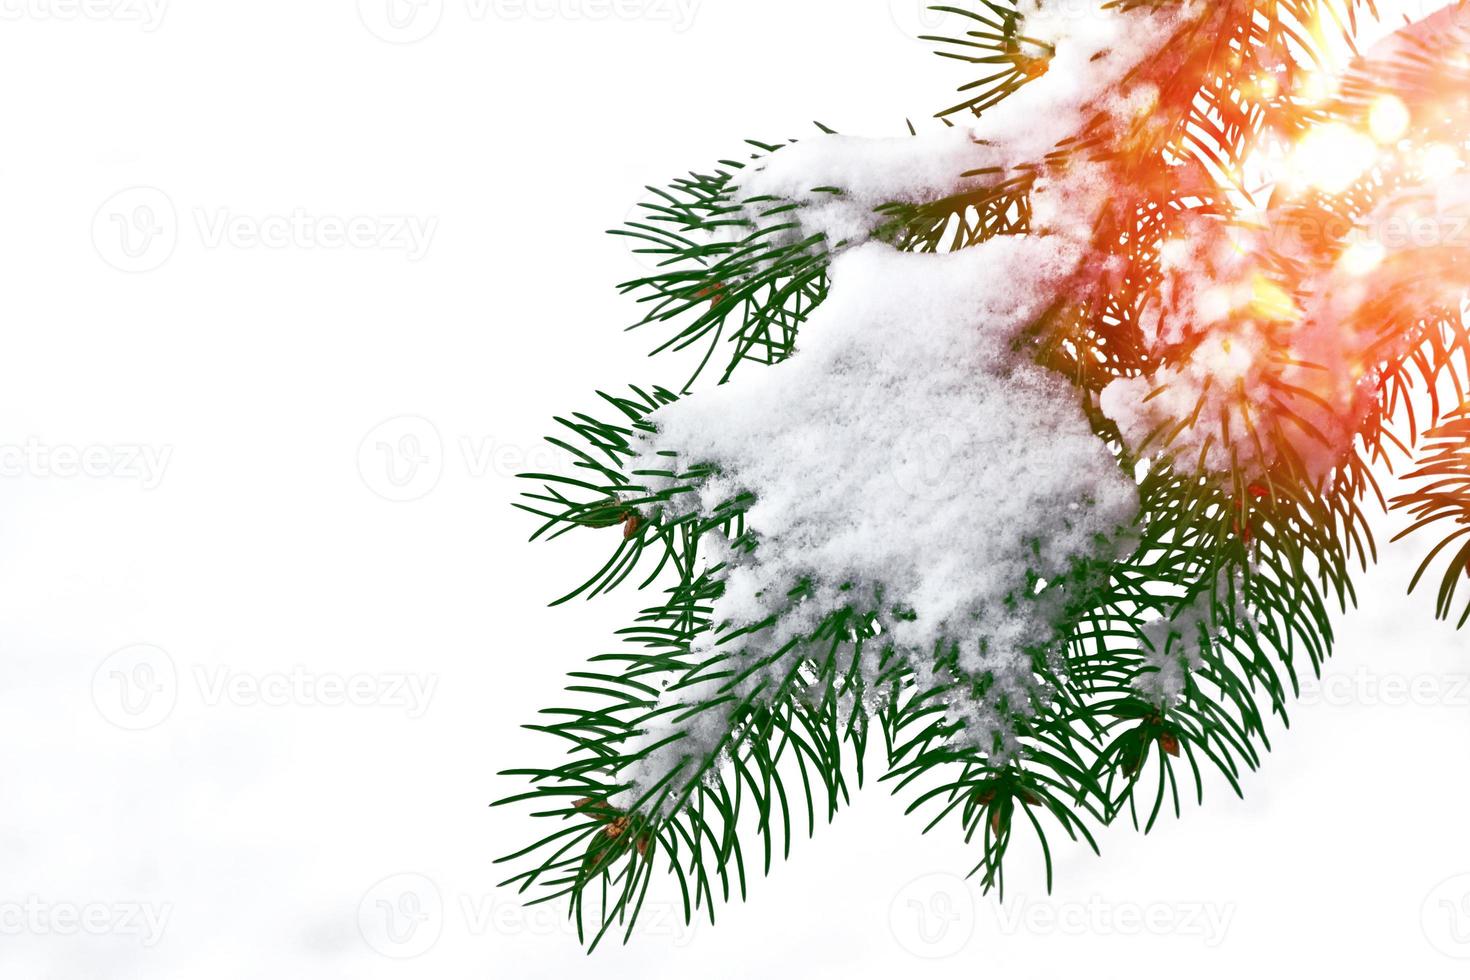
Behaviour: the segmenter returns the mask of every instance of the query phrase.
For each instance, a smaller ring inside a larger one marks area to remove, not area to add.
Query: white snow
[[[589,959],[560,903],[524,907],[491,859],[548,831],[523,808],[484,805],[525,785],[495,772],[555,761],[559,746],[518,726],[573,700],[561,686],[647,599],[633,592],[547,610],[544,603],[605,559],[609,531],[528,547],[530,522],[507,504],[526,488],[512,473],[545,467],[546,415],[598,386],[645,375],[641,347],[618,336],[606,283],[623,270],[596,248],[600,202],[621,201],[630,178],[745,130],[687,89],[648,109],[692,124],[647,125],[619,165],[578,169],[578,202],[566,220],[547,221],[546,201],[563,200],[574,162],[629,131],[630,112],[667,82],[666,52],[742,67],[752,51],[821,63],[829,83],[793,89],[787,71],[743,72],[740,96],[754,119],[789,105],[879,128],[936,99],[955,73],[916,45],[907,61],[883,3],[834,21],[835,5],[713,4],[691,33],[574,20],[471,23],[456,4],[435,36],[408,49],[377,44],[342,4],[184,5],[153,35],[33,3],[1,32],[12,89],[49,71],[59,80],[11,102],[7,175],[19,187],[6,210],[10,372],[3,390],[4,441],[176,445],[175,461],[156,492],[125,479],[7,477],[0,482],[3,768],[4,908],[12,914],[34,898],[58,908],[135,903],[173,912],[156,947],[122,929],[44,928],[10,917],[0,947],[4,980],[373,980],[577,977],[616,980],[765,975],[923,976],[938,933],[963,947],[948,969],[1001,954],[1028,976],[1085,974],[1125,949],[1137,974],[1170,972],[1187,956],[1193,980],[1219,980],[1303,946],[1325,975],[1463,980],[1463,964],[1430,949],[1465,952],[1440,901],[1463,898],[1463,825],[1470,784],[1445,772],[1469,746],[1466,635],[1432,619],[1432,591],[1404,594],[1420,555],[1409,541],[1357,583],[1364,608],[1332,620],[1341,641],[1328,676],[1243,804],[1220,784],[1163,848],[1104,840],[1105,860],[1054,833],[1058,893],[1046,901],[1038,862],[1017,854],[1004,907],[948,876],[975,863],[976,842],[919,829],[877,786],[766,879],[746,839],[750,901],[685,925],[680,894],[660,865],[631,946],[609,940]],[[85,225],[102,197],[135,181],[160,182],[180,206],[252,202],[430,210],[445,216],[445,236],[415,272],[371,251],[209,251],[186,237],[164,270],[126,278],[93,256]],[[429,673],[442,679],[428,715],[383,708],[205,705],[195,668],[288,672],[300,664],[325,674]],[[366,431],[405,411],[433,418],[446,441],[443,483],[423,502],[389,504],[361,485],[353,454]],[[93,676],[112,649],[141,641],[166,647],[185,682],[170,718],[146,733],[116,728],[93,702]],[[1208,891],[1241,925],[1205,956],[1200,935],[1072,934],[1042,913],[1143,907]],[[558,125],[568,88],[524,82],[569,59],[608,84],[580,87],[576,121]],[[1363,773],[1386,795],[1413,799],[1413,832],[1394,832],[1364,799]],[[463,121],[510,111],[526,120],[528,147],[513,153],[494,128]],[[1350,862],[1367,836],[1385,841],[1385,860]],[[436,886],[414,920],[406,878]],[[495,449],[493,466],[470,467],[468,444]],[[996,923],[1054,923],[997,937]],[[486,91],[524,91],[524,99],[487,104]],[[485,329],[488,324],[547,323],[546,330]],[[385,945],[382,928],[419,925]],[[285,167],[277,149],[288,134],[296,150]],[[1433,933],[1415,932],[1421,898]]]
[[[1090,427],[1072,382],[1037,365],[1018,338],[1060,293],[1088,253],[1096,217],[1111,188],[1105,167],[1076,160],[1057,173],[1044,168],[1032,196],[1032,230],[948,255],[905,254],[870,240],[879,204],[938,200],[994,173],[962,178],[968,171],[1032,166],[1100,115],[1125,122],[1154,105],[1157,91],[1144,79],[1122,84],[1199,6],[1121,12],[1098,3],[1033,6],[1023,33],[1055,49],[1051,70],[969,127],[897,141],[824,136],[783,149],[741,179],[740,192],[756,210],[791,202],[800,235],[824,234],[834,253],[831,296],[803,328],[796,354],[783,364],[670,406],[654,416],[658,429],[634,469],[668,474],[708,462],[719,474],[674,501],[671,510],[708,513],[742,492],[755,497],[747,518],[758,543],[754,552],[725,550],[726,590],[713,609],[716,621],[734,629],[774,621],[775,625],[737,641],[743,655],[768,657],[842,607],[875,612],[886,643],[905,654],[922,683],[931,681],[937,644],[954,644],[964,676],[994,680],[987,699],[950,706],[976,745],[1007,739],[1007,711],[1024,710],[1036,682],[1032,653],[1056,642],[1058,591],[1035,588],[1062,575],[1074,559],[1112,550],[1137,513],[1137,489]],[[722,725],[703,723],[687,737],[652,754],[632,773],[633,793],[661,779],[686,756],[706,757],[714,750]],[[662,722],[643,734],[640,745],[654,744],[669,734]],[[766,673],[788,670],[798,652]],[[654,477],[651,486],[674,486],[673,478]],[[696,703],[685,693],[673,693],[673,703]],[[811,590],[797,601],[789,595],[799,585]]]
[[[982,114],[976,127],[977,136],[1003,147],[1012,164],[1038,161],[1064,140],[1079,135],[1094,115],[1106,114],[1125,119],[1152,108],[1158,92],[1150,85],[1123,85],[1125,78],[1164,44],[1183,22],[1200,17],[1206,5],[1188,2],[1154,11],[1136,10],[1120,15],[1114,5],[1096,0],[1064,0],[1060,3],[1027,0],[1019,5],[1025,17],[1021,30],[1025,37],[1053,49],[1047,73]],[[1031,57],[1045,52],[1046,48],[1028,43],[1022,53]]]
[[[1050,69],[969,124],[901,138],[868,138],[837,134],[820,135],[783,148],[739,176],[734,189],[758,224],[769,227],[795,221],[797,228],[771,240],[785,244],[822,234],[833,249],[867,242],[883,217],[874,210],[884,204],[929,202],[997,181],[998,175],[1039,163],[1062,142],[1079,134],[1094,117],[1128,120],[1155,107],[1158,90],[1146,83],[1123,84],[1125,78],[1165,43],[1182,22],[1199,16],[1204,7],[1191,3],[1152,12],[1136,10],[1123,15],[1096,0],[1044,4],[1032,0],[1023,4],[1026,57],[1049,57]],[[760,212],[792,202],[800,206],[762,219]]]
[[[759,497],[748,517],[763,541],[758,562],[735,569],[720,610],[737,625],[757,622],[773,612],[785,592],[805,576],[889,586],[890,601],[919,611],[919,622],[893,626],[904,642],[921,646],[974,612],[976,595],[996,601],[1023,582],[1026,567],[1048,577],[1119,516],[1110,488],[1125,486],[1112,457],[1089,429],[1071,385],[1007,349],[1019,328],[1032,322],[1049,296],[1045,287],[1063,279],[1082,253],[1076,243],[1054,238],[1014,238],[947,256],[915,256],[872,244],[840,257],[833,269],[834,294],[803,332],[799,355],[748,383],[726,386],[660,412],[654,450],[676,450],[686,462],[715,461],[724,472],[689,499],[707,510],[744,489]],[[1020,266],[1028,271],[1003,290],[995,288],[995,275]],[[1101,495],[1105,519],[1090,516],[1088,499]],[[1040,560],[1029,558],[1030,538],[1043,541]]]
[[[749,211],[758,212],[762,197],[801,204],[794,214],[801,240],[820,233],[834,246],[863,243],[869,237],[882,217],[874,209],[889,203],[916,203],[940,199],[983,181],[959,176],[969,171],[996,165],[996,158],[976,143],[969,127],[955,127],[902,138],[866,138],[828,133],[782,148],[757,167],[741,175],[736,193],[750,203]],[[762,223],[777,224],[792,220],[792,213],[782,213]]]
[[[977,743],[1005,731],[993,699],[1008,694],[1014,706],[1031,687],[1033,670],[1027,648],[1045,648],[1054,638],[1054,595],[1033,601],[1035,578],[1053,579],[1075,558],[1097,553],[1137,512],[1136,486],[1092,431],[1071,382],[1038,366],[1012,343],[1043,309],[1086,252],[1086,210],[1081,221],[1046,234],[1005,237],[950,255],[918,255],[872,243],[839,256],[832,269],[833,293],[803,330],[798,353],[783,364],[668,407],[654,416],[659,428],[636,468],[668,471],[711,461],[721,473],[675,501],[676,510],[707,512],[743,491],[756,496],[747,516],[759,542],[753,554],[731,553],[726,594],[715,604],[715,619],[738,628],[779,616],[778,625],[739,642],[753,656],[770,655],[841,607],[872,609],[888,642],[909,655],[921,673],[940,641],[959,645],[962,671],[995,679],[992,703],[956,706]],[[1073,204],[1058,211],[1076,219],[1080,202],[1099,202],[1093,175],[1080,167],[1074,183],[1041,190]],[[685,753],[707,748],[697,734],[650,759],[634,782],[658,779]],[[797,604],[787,594],[804,581],[813,591]]]

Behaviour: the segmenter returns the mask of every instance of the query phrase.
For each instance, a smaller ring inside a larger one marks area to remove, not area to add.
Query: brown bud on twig
[[[632,819],[628,815],[624,815],[617,818],[607,825],[605,829],[606,836],[610,839],[617,839],[626,831]]]
[[[1035,79],[1047,73],[1049,69],[1049,59],[1029,56],[1019,52],[1009,54],[1009,59],[1017,71],[1028,79]]]

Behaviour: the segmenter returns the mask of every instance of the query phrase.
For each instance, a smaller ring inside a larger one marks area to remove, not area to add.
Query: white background
[[[377,0],[154,3],[0,0],[0,249],[5,334],[0,430],[0,975],[8,978],[889,976],[1134,977],[1171,973],[1235,980],[1252,968],[1340,976],[1463,977],[1470,946],[1469,782],[1470,656],[1464,636],[1432,621],[1430,595],[1403,596],[1421,540],[1362,579],[1362,610],[1344,617],[1330,684],[1304,704],[1239,802],[1222,787],[1145,839],[1122,825],[1100,835],[1102,858],[1057,840],[1057,890],[1047,897],[1031,853],[1017,852],[1005,905],[956,879],[975,859],[950,826],[928,835],[878,786],[710,925],[684,926],[657,904],[636,942],[586,958],[553,910],[520,910],[491,861],[539,831],[522,811],[486,807],[518,786],[496,771],[549,760],[553,745],[517,727],[560,700],[564,672],[611,646],[639,596],[545,608],[605,553],[600,539],[527,545],[533,519],[512,509],[519,470],[544,468],[551,415],[595,408],[594,389],[681,380],[674,365],[643,359],[655,335],[620,333],[635,311],[611,287],[641,269],[610,236],[648,184],[740,151],[740,139],[803,136],[814,118],[845,131],[885,135],[946,105],[964,70],[930,56],[907,0],[628,0],[620,5],[431,3],[395,31]],[[407,217],[431,232],[411,252],[395,228]],[[331,683],[371,685],[342,705]],[[428,684],[417,702],[393,684]]]

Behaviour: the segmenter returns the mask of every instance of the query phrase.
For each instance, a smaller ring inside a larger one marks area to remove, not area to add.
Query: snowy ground
[[[380,4],[25,3],[0,5],[0,74],[6,85],[0,266],[6,270],[6,354],[0,413],[0,976],[55,980],[226,977],[598,977],[955,975],[1131,977],[1181,968],[1200,978],[1233,977],[1264,964],[1345,976],[1461,977],[1470,951],[1470,789],[1460,775],[1470,736],[1470,642],[1429,618],[1430,596],[1403,597],[1413,558],[1403,550],[1363,582],[1361,611],[1342,619],[1340,656],[1239,803],[1222,791],[1145,840],[1120,827],[1102,837],[1103,857],[1064,847],[1050,898],[1022,853],[1004,906],[952,877],[969,866],[967,848],[942,832],[925,837],[877,787],[719,921],[690,928],[655,906],[637,943],[586,959],[553,911],[519,909],[490,860],[527,839],[525,814],[485,806],[514,786],[493,773],[545,757],[545,741],[516,728],[556,699],[563,672],[607,645],[637,597],[550,611],[543,605],[595,556],[576,545],[527,547],[512,473],[542,466],[545,422],[601,387],[668,378],[639,355],[653,340],[619,335],[631,312],[610,289],[640,267],[599,230],[622,220],[644,184],[731,152],[738,138],[802,135],[811,117],[851,131],[899,131],[903,117],[941,106],[957,76],[906,34],[926,29],[906,0],[743,0],[428,4],[396,22]],[[755,58],[765,70],[734,93],[724,85]]]

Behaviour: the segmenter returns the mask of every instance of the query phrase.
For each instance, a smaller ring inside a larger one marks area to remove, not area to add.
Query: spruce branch
[[[642,215],[619,231],[659,268],[621,287],[644,307],[638,326],[664,328],[656,353],[696,350],[699,366],[682,386],[603,396],[612,420],[573,414],[551,440],[572,475],[530,474],[540,486],[520,505],[543,521],[533,537],[602,534],[610,557],[567,598],[599,595],[633,578],[662,597],[567,686],[581,706],[548,710],[535,728],[565,743],[566,760],[512,772],[531,788],[500,803],[531,804],[558,828],[503,860],[532,863],[506,882],[537,901],[564,901],[590,947],[615,930],[629,937],[658,867],[675,880],[687,918],[747,892],[747,846],[759,841],[761,872],[845,806],[872,770],[933,827],[957,822],[982,886],[1003,891],[1005,859],[1019,829],[1036,835],[1050,886],[1055,832],[1097,850],[1095,830],[1124,817],[1145,833],[1218,777],[1236,793],[1270,748],[1269,719],[1283,722],[1306,674],[1319,674],[1333,647],[1332,616],[1355,603],[1353,575],[1376,557],[1367,504],[1387,505],[1374,470],[1400,456],[1417,457],[1416,490],[1392,500],[1421,528],[1451,523],[1414,580],[1447,557],[1436,610],[1446,618],[1470,563],[1470,341],[1462,313],[1467,249],[1446,240],[1394,253],[1371,273],[1373,289],[1340,315],[1343,263],[1363,227],[1423,198],[1425,178],[1401,146],[1346,185],[1258,202],[1243,173],[1269,139],[1295,139],[1363,116],[1386,95],[1404,102],[1415,139],[1466,142],[1470,118],[1440,111],[1437,94],[1464,89],[1465,4],[1399,32],[1393,45],[1361,55],[1326,99],[1301,97],[1301,82],[1374,11],[1366,0],[1225,0],[1200,9],[1163,0],[1122,0],[1106,7],[1122,18],[1184,11],[1157,52],[1080,106],[1080,128],[1037,155],[1016,158],[985,140],[922,143],[962,154],[945,191],[877,201],[820,175],[783,194],[746,191],[810,150],[813,141],[751,144],[755,153],[652,189]],[[1018,677],[992,667],[984,637],[942,634],[926,650],[902,646],[891,635],[918,614],[870,583],[806,578],[766,601],[767,617],[739,624],[720,617],[736,569],[766,557],[754,493],[714,460],[647,448],[660,432],[659,414],[734,380],[736,368],[790,361],[810,316],[829,299],[833,263],[873,243],[914,255],[961,254],[1000,240],[1050,234],[1036,204],[1055,182],[1105,172],[1111,192],[1093,214],[1083,261],[1014,341],[1020,355],[1072,382],[1094,435],[1137,486],[1137,518],[1058,569],[1031,572],[1004,597],[1007,610],[1033,610],[1046,625],[1024,640]],[[981,0],[943,8],[956,24],[939,53],[981,72],[937,118],[948,127],[995,110],[1055,72],[1062,50],[1031,35],[1020,2]],[[1261,351],[1236,378],[1209,375],[1222,343],[1179,297],[1198,278],[1249,286],[1247,306],[1229,311]],[[1314,361],[1296,348],[1315,322],[1358,340],[1362,382],[1335,391],[1336,363]],[[1128,92],[1149,95],[1148,111],[1119,112]],[[1117,418],[1118,391],[1136,418]]]

